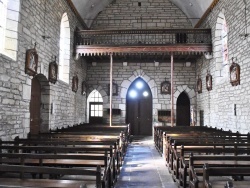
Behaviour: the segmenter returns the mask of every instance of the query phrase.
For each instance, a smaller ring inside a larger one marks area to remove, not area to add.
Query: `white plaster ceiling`
[[[115,3],[116,0],[71,0],[73,3],[78,12],[88,27],[90,27],[93,22],[93,21],[101,11],[105,9],[110,3]],[[169,0],[182,10],[187,16],[190,20],[193,26],[197,23],[202,16],[214,0]],[[140,0],[137,1],[140,2]]]
[[[197,25],[196,24],[206,11],[209,7],[213,1],[214,0],[168,0],[172,2],[183,11],[190,20],[193,26]]]

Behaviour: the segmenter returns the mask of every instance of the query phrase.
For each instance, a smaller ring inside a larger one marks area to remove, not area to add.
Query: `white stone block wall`
[[[45,20],[44,19],[45,1],[37,0],[22,0],[20,3],[20,10],[18,26],[18,36],[10,31],[6,33],[9,38],[13,37],[18,39],[18,45],[17,60],[15,61],[4,55],[0,55],[0,138],[3,140],[9,140],[14,138],[15,136],[26,137],[29,130],[29,122],[30,114],[29,109],[31,89],[31,81],[32,77],[25,74],[25,60],[26,50],[33,48],[35,41],[37,44],[36,49],[39,56],[38,62],[38,72],[45,80],[44,88],[49,95],[47,97],[43,94],[42,101],[46,101],[41,117],[43,121],[49,124],[49,128],[54,129],[57,127],[64,127],[85,121],[86,117],[86,96],[81,95],[81,83],[86,77],[86,64],[85,60],[74,61],[73,56],[73,39],[75,27],[81,28],[81,25],[74,13],[73,13],[65,0],[59,0],[47,1]],[[70,28],[70,76],[69,85],[59,81],[55,84],[48,83],[48,66],[50,62],[54,60],[54,56],[57,56],[57,62],[58,64],[59,50],[60,26],[61,17],[65,11],[69,15]],[[72,92],[71,86],[72,84],[72,78],[77,73],[79,80],[79,84],[77,93]],[[47,35],[51,37],[44,41],[41,35]],[[16,19],[18,15],[14,15]],[[53,106],[53,111],[50,107]],[[15,19],[11,17],[8,19]]]
[[[238,131],[242,133],[247,133],[250,129],[250,92],[248,88],[250,88],[250,55],[250,38],[242,39],[239,35],[245,33],[245,5],[243,0],[221,0],[209,15],[202,26],[205,28],[212,28],[213,42],[213,59],[209,60],[202,59],[197,62],[197,75],[201,75],[203,86],[203,93],[197,95],[197,101],[198,107],[197,109],[198,115],[200,110],[204,110],[204,124],[210,126],[221,128],[227,130],[231,130],[234,132]],[[220,39],[220,25],[218,17],[222,14],[224,14],[228,28],[228,43],[229,65],[226,71],[229,72],[228,69],[232,62],[231,60],[234,56],[236,64],[237,62],[240,66],[240,85],[236,86],[232,86],[228,76],[222,80],[220,70],[222,61],[222,57],[219,45],[221,44]],[[212,91],[208,92],[205,87],[205,78],[208,69],[213,77],[213,87]],[[246,1],[248,11],[250,7],[250,2]],[[247,23],[249,26],[249,10],[247,16]],[[236,117],[234,114],[234,104],[236,104]],[[200,117],[198,116],[198,122]]]
[[[114,82],[118,84],[118,96],[113,96],[112,105],[113,108],[119,108],[122,112],[121,116],[113,116],[112,123],[125,123],[126,109],[126,97],[128,88],[135,79],[140,76],[149,86],[151,90],[153,98],[153,116],[152,118],[154,122],[158,122],[158,118],[157,114],[158,110],[171,110],[171,99],[170,95],[162,95],[160,90],[161,86],[161,82],[165,81],[165,79],[170,82],[171,75],[170,73],[171,69],[171,65],[169,61],[165,61],[163,62],[159,59],[154,60],[159,62],[159,66],[156,67],[154,62],[144,61],[146,62],[129,62],[128,60],[127,66],[123,66],[123,62],[114,59],[113,66],[113,78]],[[109,62],[105,61],[99,62],[97,60],[97,65],[92,67],[92,63],[88,63],[87,74],[88,75],[87,80],[88,85],[91,85],[87,93],[87,96],[93,89],[97,89],[105,100],[104,105],[104,121],[109,122],[109,117],[106,112],[109,107],[109,96],[107,96],[108,89],[109,80],[110,82]],[[174,64],[174,91],[175,95],[174,100],[174,107],[176,110],[176,101],[178,97],[181,92],[186,92],[190,99],[191,105],[196,105],[195,82],[195,63],[192,63],[190,67],[186,67],[184,63],[176,60]],[[102,90],[98,90],[99,87]]]
[[[140,28],[147,29],[152,29],[159,28],[157,29],[176,28],[192,28],[191,24],[184,13],[171,2],[168,0],[139,0],[141,1],[135,0],[116,0],[108,6],[98,15],[96,20],[93,23],[91,27],[93,29],[142,29]],[[141,2],[141,6],[138,6],[138,2]]]

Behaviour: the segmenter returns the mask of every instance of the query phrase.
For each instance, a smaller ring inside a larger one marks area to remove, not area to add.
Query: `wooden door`
[[[126,102],[126,122],[131,124],[131,134],[136,135],[152,135],[152,96],[151,91],[148,85],[143,79],[139,78],[138,77],[131,85],[128,90]],[[142,86],[138,88],[137,84],[139,83],[143,84],[142,85]]]
[[[41,86],[39,80],[37,78],[33,78],[32,80],[31,93],[30,110],[30,132],[31,134],[35,134],[39,133],[41,120],[40,116],[40,112],[41,94]]]
[[[177,103],[176,126],[190,126],[190,118],[191,120],[190,111],[190,102],[189,98],[185,92],[182,92],[179,96],[177,100]]]

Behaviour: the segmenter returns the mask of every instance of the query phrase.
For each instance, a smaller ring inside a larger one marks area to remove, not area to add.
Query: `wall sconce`
[[[124,67],[127,66],[128,63],[127,62],[123,62],[123,65]]]
[[[92,66],[96,66],[97,64],[97,62],[92,62]]]

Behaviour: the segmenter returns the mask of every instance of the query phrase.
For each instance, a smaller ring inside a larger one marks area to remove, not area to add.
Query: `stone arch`
[[[223,47],[222,36],[222,31],[224,23],[225,21],[226,23],[226,19],[223,12],[224,11],[220,12],[217,18],[215,31],[214,48],[215,67],[216,70],[215,75],[215,82],[218,83],[222,83],[226,81],[228,77],[228,73],[229,67],[228,62],[226,63],[225,61],[223,64],[223,56],[222,51]],[[229,48],[227,46],[227,54]],[[228,31],[227,32],[228,34]]]
[[[41,97],[40,114],[41,121],[40,128],[40,132],[49,132],[50,126],[49,128],[50,117],[51,107],[50,102],[51,104],[50,95],[50,87],[49,82],[45,75],[41,74],[36,75],[36,77],[39,81],[41,86]]]
[[[190,100],[190,105],[193,106],[196,104],[196,97],[195,90],[190,88],[186,85],[182,85],[184,86],[178,86],[175,92],[174,93],[174,109],[176,109],[177,100],[179,96],[182,92],[185,92],[189,98]]]
[[[121,84],[121,89],[120,96],[123,101],[126,101],[126,97],[127,95],[128,89],[133,82],[139,77],[141,77],[148,85],[150,89],[152,94],[153,104],[153,121],[157,119],[158,119],[157,114],[157,109],[158,103],[159,105],[158,98],[157,85],[154,79],[149,77],[142,69],[138,69],[133,72],[133,74],[128,79],[124,80],[123,81]]]
[[[194,109],[196,109],[196,95],[195,90],[190,88],[186,85],[181,85],[183,86],[178,86],[175,92],[174,93],[174,108],[175,112],[176,112],[177,106],[177,100],[181,93],[186,93],[189,98],[190,102],[190,113],[192,110],[194,114],[195,113],[194,117],[195,116],[196,118],[196,113]],[[176,118],[176,113],[175,114],[174,112],[175,120]],[[194,121],[196,121],[195,119]]]
[[[67,83],[69,83],[69,79],[70,61],[70,31],[69,20],[67,14],[68,13],[64,13],[61,20],[60,29],[60,38],[59,57],[59,79]]]

